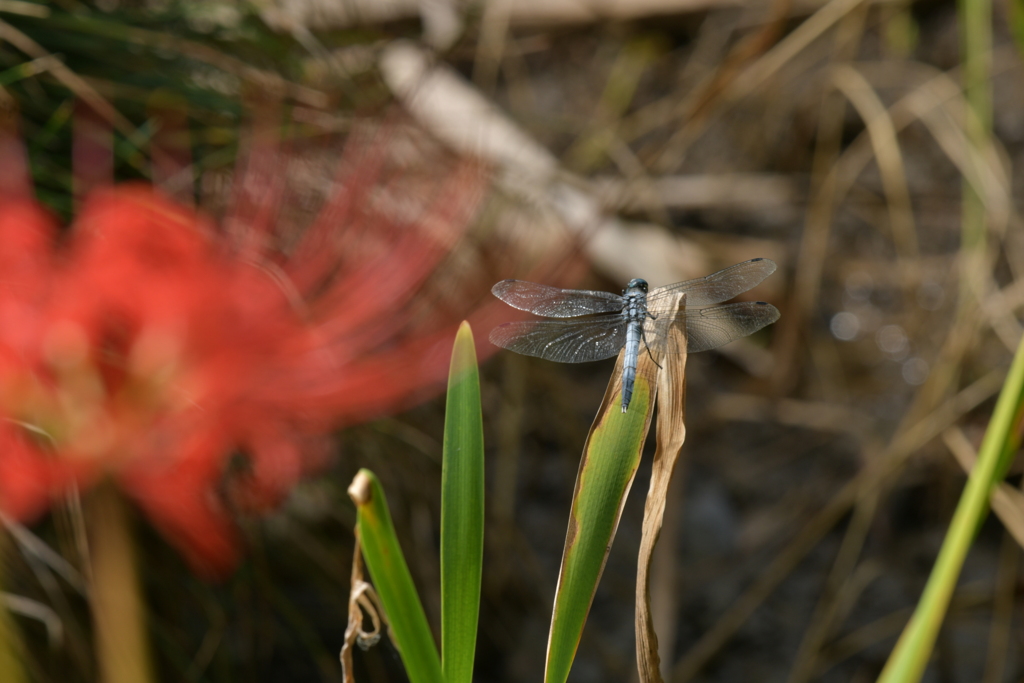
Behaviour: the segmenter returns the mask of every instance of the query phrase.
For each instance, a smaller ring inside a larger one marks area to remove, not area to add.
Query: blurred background
[[[54,226],[38,299],[26,299],[12,274],[4,296],[35,312],[32,342],[3,331],[3,372],[36,379],[2,384],[0,406],[19,432],[3,435],[0,507],[6,516],[1,580],[33,681],[98,680],[82,527],[93,513],[67,490],[102,490],[109,478],[125,496],[158,681],[342,681],[338,658],[346,623],[355,513],[345,491],[358,467],[371,467],[383,481],[398,532],[433,626],[439,618],[437,552],[443,387],[455,326],[471,321],[482,365],[488,513],[477,671],[479,681],[539,680],[576,468],[614,361],[570,367],[498,351],[486,342],[490,328],[517,315],[488,294],[492,283],[507,277],[617,292],[634,276],[657,286],[704,275],[748,258],[771,257],[780,269],[746,297],[774,303],[782,320],[755,336],[688,359],[688,434],[651,580],[666,681],[871,681],[877,676],[924,586],[1022,330],[1024,240],[1019,213],[1024,187],[1012,172],[1024,153],[1024,6],[1017,2],[814,0],[504,0],[0,1],[1,238],[14,247],[0,264],[13,274],[37,243],[20,232],[35,197]],[[971,551],[926,681],[1018,681],[1024,676],[1019,543],[992,514]],[[648,460],[638,472],[569,680],[634,680],[633,595]],[[398,653],[385,641],[355,658],[358,681],[403,681]],[[113,436],[90,452],[54,425],[80,425],[76,400],[107,416]],[[118,223],[143,226],[147,244],[113,247]],[[208,399],[204,416],[169,399],[182,386]],[[196,244],[178,244],[163,223],[188,224]],[[173,478],[157,470],[139,455],[174,462]],[[123,183],[142,180],[159,188],[159,200]],[[176,370],[151,387],[147,367]],[[77,320],[86,343],[60,327]]]

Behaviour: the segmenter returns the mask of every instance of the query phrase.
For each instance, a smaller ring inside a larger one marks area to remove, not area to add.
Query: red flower
[[[275,145],[253,147],[247,172],[236,178],[236,200],[221,233],[212,221],[141,184],[92,191],[60,246],[56,223],[42,208],[14,188],[0,202],[0,423],[0,510],[21,520],[36,517],[71,484],[83,487],[112,478],[198,569],[219,575],[234,565],[238,546],[231,508],[252,511],[276,503],[301,476],[326,458],[325,444],[318,436],[328,429],[402,408],[443,382],[454,326],[464,316],[465,300],[446,313],[412,301],[468,224],[485,180],[478,166],[458,162],[426,179],[388,172],[386,147],[379,141],[349,153],[321,211],[285,256],[276,246],[286,200],[284,158]],[[234,453],[247,454],[246,467],[232,467]],[[0,142],[0,157],[11,150],[10,138]]]

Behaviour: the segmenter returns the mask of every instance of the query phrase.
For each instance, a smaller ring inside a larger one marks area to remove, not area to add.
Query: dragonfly
[[[650,354],[652,348],[660,349],[671,324],[676,321],[685,321],[688,353],[710,350],[752,333],[778,320],[780,312],[767,302],[750,301],[718,305],[756,286],[776,270],[776,264],[767,258],[756,258],[729,267],[705,277],[684,281],[650,290],[647,281],[638,278],[629,281],[622,295],[601,291],[563,289],[515,279],[502,280],[492,287],[492,294],[512,307],[554,320],[534,320],[501,324],[493,329],[488,338],[494,345],[517,353],[563,363],[583,363],[614,357],[624,346],[626,350],[622,372],[622,412],[626,413],[632,396],[641,342]],[[674,301],[678,293],[685,293],[685,307],[675,307]]]

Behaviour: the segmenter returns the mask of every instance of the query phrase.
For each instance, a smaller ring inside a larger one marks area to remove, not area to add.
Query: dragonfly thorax
[[[622,313],[627,320],[634,322],[641,322],[646,318],[647,306],[648,283],[642,279],[633,279],[628,283],[623,295],[624,305]]]

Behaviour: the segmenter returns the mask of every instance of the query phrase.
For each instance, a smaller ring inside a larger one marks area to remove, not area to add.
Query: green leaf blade
[[[549,635],[545,683],[564,683],[567,679],[618,524],[623,506],[638,466],[650,420],[654,395],[649,379],[641,374],[637,378],[628,412],[622,413],[620,407],[621,390],[608,392],[585,448],[576,486]]]
[[[390,625],[390,630],[403,662],[411,683],[443,683],[443,678],[439,657],[428,622],[396,535],[382,486],[372,471],[364,468],[359,471],[347,491],[357,506],[357,526],[364,559]]]
[[[472,332],[468,324],[464,322],[458,332],[453,350],[447,397],[443,451],[441,533],[441,660],[445,683],[471,683],[474,664],[482,571],[484,527],[484,449],[479,376]]]

